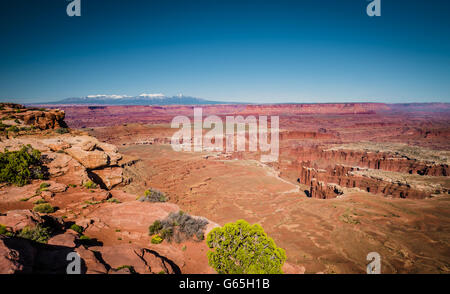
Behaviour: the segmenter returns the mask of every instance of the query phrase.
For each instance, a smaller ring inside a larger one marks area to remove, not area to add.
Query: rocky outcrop
[[[342,187],[349,188],[356,188],[374,194],[380,194],[395,198],[410,198],[421,199],[429,197],[433,194],[447,193],[446,189],[438,185],[429,184],[425,185],[420,182],[417,184],[413,181],[407,181],[409,179],[395,178],[396,174],[386,173],[386,177],[372,176],[370,169],[340,165],[324,169],[316,169],[305,166],[302,166],[299,172],[298,182],[310,186],[309,196],[315,198],[319,198],[323,199],[334,198],[342,194]]]
[[[91,178],[92,178],[103,187],[109,190],[118,185],[122,183],[123,179],[123,171],[121,167],[108,167],[103,169],[97,170],[93,170],[91,173]]]
[[[331,162],[335,164],[341,164],[382,170],[412,174],[435,176],[450,176],[450,168],[448,164],[438,162],[434,163],[428,163],[404,156],[382,152],[375,152],[348,150],[325,150],[319,147],[313,148],[296,148],[297,162],[306,162],[313,167],[320,168],[329,166]]]
[[[80,239],[80,234],[70,229],[63,231],[69,224],[60,223],[55,226],[55,219],[52,224],[49,219],[45,220],[30,211],[24,210],[22,211],[12,211],[1,218],[0,222],[7,224],[8,231],[17,233],[23,228],[22,224],[33,226],[40,224],[52,229],[53,235],[46,244],[37,243],[33,241],[13,236],[0,235],[0,274],[34,273],[55,274],[65,274],[70,261],[66,260],[70,253],[76,253],[81,259],[81,273],[94,274],[103,273],[101,274],[130,273],[153,274],[159,273],[176,274],[181,274],[180,268],[175,262],[154,250],[133,245],[85,246]]]
[[[26,108],[23,106],[18,104],[8,103],[0,103],[0,116],[3,120],[5,118],[14,120],[18,120],[29,126],[33,126],[41,130],[53,129],[62,128],[66,128],[67,126],[64,120],[65,116],[65,112],[61,110],[57,109],[49,109],[51,110],[43,109]]]
[[[91,180],[106,189],[110,189],[123,182],[122,161],[122,156],[114,145],[101,142],[95,138],[87,135],[64,134],[57,137],[45,138],[18,137],[0,143],[0,149],[6,148],[11,151],[18,150],[23,146],[30,144],[32,147],[41,151],[45,157],[46,164],[50,177],[64,179],[67,184],[82,184]],[[53,193],[58,193],[58,191],[53,191]]]

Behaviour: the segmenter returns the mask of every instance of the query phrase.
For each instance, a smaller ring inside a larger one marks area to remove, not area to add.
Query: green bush
[[[0,225],[0,235],[5,234],[6,234],[7,230],[6,226],[1,224]]]
[[[84,187],[88,189],[95,189],[97,188],[97,184],[96,184],[92,181],[90,180],[83,184]]]
[[[161,236],[157,235],[156,235],[152,237],[151,242],[153,244],[159,244],[163,242],[163,238]]]
[[[16,133],[20,131],[20,130],[17,126],[13,125],[15,126],[11,126],[5,130],[9,131],[7,132],[14,132]]]
[[[29,183],[31,179],[43,179],[45,176],[45,171],[42,165],[40,151],[32,148],[30,144],[21,148],[21,150],[11,152],[5,149],[4,153],[0,153],[0,182],[4,182],[14,184],[18,186],[23,186]]]
[[[41,204],[36,204],[38,205],[34,206],[33,211],[41,213],[53,213],[55,211],[54,207],[49,204],[50,203],[43,203]]]
[[[229,223],[222,227],[213,229],[207,236],[207,245],[212,249],[208,253],[209,264],[220,274],[282,274],[281,268],[286,259],[285,251],[281,248],[277,247],[272,238],[268,237],[261,226],[257,224],[251,225],[242,219],[234,223]]]
[[[82,234],[84,229],[80,226],[75,224],[73,224],[70,226],[70,230],[71,229],[76,232],[80,234]]]
[[[19,233],[17,236],[23,238],[31,240],[37,242],[42,243],[46,243],[50,237],[50,232],[49,228],[44,227],[40,225],[35,226],[37,227],[32,228],[28,226],[24,227]]]
[[[38,199],[38,200],[33,203],[33,204],[37,205],[40,204],[44,204],[48,202],[43,199]]]
[[[167,198],[164,193],[156,189],[151,188],[151,189],[145,191],[145,195],[137,199],[140,201],[143,202],[166,202],[167,200]]]
[[[158,233],[162,228],[161,222],[158,220],[156,220],[149,228],[149,235],[152,235]]]

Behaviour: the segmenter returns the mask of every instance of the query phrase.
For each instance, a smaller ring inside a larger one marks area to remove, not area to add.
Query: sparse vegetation
[[[162,237],[158,235],[154,235],[151,240],[151,243],[154,244],[159,244],[163,242],[163,238]]]
[[[166,202],[167,200],[167,199],[166,195],[162,192],[156,189],[151,188],[151,189],[145,191],[145,195],[141,197],[138,198],[139,201],[144,202]]]
[[[281,248],[277,247],[272,238],[268,237],[261,226],[257,224],[251,225],[242,219],[234,223],[228,223],[223,227],[214,229],[207,235],[207,244],[212,250],[208,252],[209,264],[220,274],[282,274],[281,268],[286,259],[285,251]]]
[[[23,186],[29,183],[31,179],[45,179],[45,170],[42,165],[40,151],[32,148],[31,145],[23,146],[19,151],[10,151],[6,150],[2,153],[0,153],[0,182],[4,182],[17,185],[18,186]]]
[[[136,272],[133,266],[129,265],[123,265],[113,270],[118,271],[123,269],[127,269],[131,272],[129,273],[135,274]]]
[[[97,184],[96,184],[92,181],[90,180],[86,182],[82,185],[86,188],[89,189],[95,189],[97,188]]]
[[[169,241],[175,240],[175,242],[179,243],[184,240],[193,238],[195,236],[197,240],[204,240],[204,231],[208,222],[205,218],[195,218],[181,211],[176,213],[170,213],[168,217],[162,220],[156,220],[149,228],[149,235],[159,234],[160,237]]]
[[[20,130],[17,126],[13,125],[15,126],[11,126],[6,129],[7,132],[11,132],[18,133]]]
[[[37,200],[32,204],[38,205],[39,204],[44,204],[48,202],[43,199],[39,199]]]
[[[59,134],[64,134],[69,133],[69,132],[68,128],[59,128],[54,131]]]
[[[7,230],[6,226],[1,224],[0,225],[0,235],[6,234]]]
[[[114,203],[118,204],[122,203],[117,199],[115,198],[111,198],[106,201],[106,202],[110,203]]]
[[[50,237],[50,229],[46,227],[39,225],[37,225],[37,226],[33,228],[28,226],[24,227],[18,234],[17,236],[21,238],[27,239],[40,243],[46,243]]]
[[[360,222],[359,220],[354,218],[353,216],[346,213],[342,215],[339,218],[341,221],[349,224],[360,224]]]
[[[70,229],[71,229],[76,232],[80,234],[82,234],[84,230],[83,227],[80,226],[76,224],[72,224],[70,227]]]
[[[55,208],[51,205],[48,203],[43,203],[41,204],[36,204],[38,205],[34,206],[33,211],[41,213],[53,213],[55,210]]]

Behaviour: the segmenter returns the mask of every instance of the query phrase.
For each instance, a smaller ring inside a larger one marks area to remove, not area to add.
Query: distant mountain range
[[[89,95],[85,97],[74,97],[52,102],[41,103],[44,104],[71,104],[94,105],[183,105],[228,104],[240,104],[238,103],[212,101],[194,97],[180,95],[169,97],[162,94],[142,94],[137,96],[111,95]]]

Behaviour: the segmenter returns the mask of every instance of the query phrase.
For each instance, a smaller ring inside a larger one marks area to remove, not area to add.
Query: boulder
[[[81,147],[77,146],[73,146],[65,150],[67,154],[71,156],[84,166],[85,168],[90,169],[94,169],[104,167],[109,164],[109,159],[108,155],[104,152],[99,150],[89,151],[84,151]]]
[[[36,255],[36,251],[30,244],[27,240],[16,238],[9,238],[0,236],[0,274],[30,273],[32,272],[33,263]]]
[[[82,246],[79,247],[75,249],[75,251],[80,257],[83,261],[86,269],[86,274],[106,274],[108,271],[105,267],[96,257],[93,252],[87,249]]]
[[[76,247],[75,241],[78,237],[77,233],[71,230],[69,230],[65,232],[65,233],[57,235],[49,239],[48,242],[49,245],[54,245],[67,247],[74,248]]]
[[[11,210],[13,211],[8,211],[6,215],[0,215],[0,223],[10,228],[14,231],[18,231],[22,230],[26,226],[33,227],[40,223],[43,223],[43,220],[39,214],[33,211],[29,210]]]
[[[100,170],[93,170],[92,173],[102,182],[99,184],[103,184],[107,189],[111,189],[115,186],[123,182],[123,172],[122,168],[118,167],[108,167]]]

